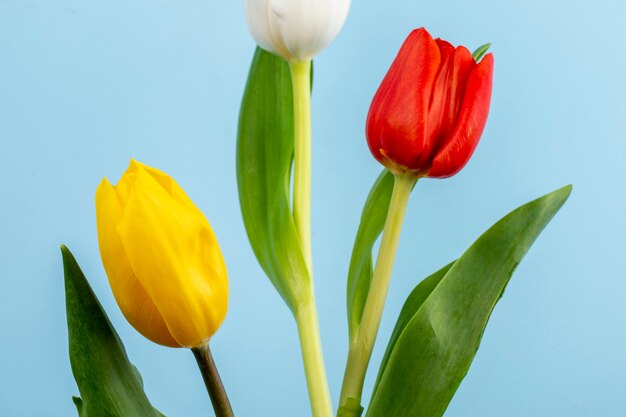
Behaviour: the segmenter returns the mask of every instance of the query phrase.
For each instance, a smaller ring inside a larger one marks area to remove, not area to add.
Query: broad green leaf
[[[469,369],[478,347],[488,320],[515,269],[539,234],[564,203],[571,192],[571,186],[567,186],[522,206],[507,215],[488,230],[454,263],[444,268],[419,284],[409,297],[400,315],[383,360],[366,417],[439,417],[443,415],[456,390]]]
[[[385,369],[388,362],[390,354],[393,352],[393,348],[406,327],[420,307],[438,285],[453,265],[454,261],[447,265],[423,280],[411,293],[405,302],[397,320],[396,325],[393,331],[386,351],[379,369]],[[374,392],[376,391],[380,380],[381,374],[380,372],[374,387]]]
[[[251,67],[243,98],[240,112],[237,149],[237,175],[241,210],[248,237],[254,252],[261,266],[292,311],[309,290],[310,280],[290,207],[290,179],[294,148],[293,102],[290,70],[286,61],[257,47]]]
[[[394,181],[393,175],[388,170],[383,170],[374,184],[369,194],[362,212],[360,223],[353,248],[348,275],[347,296],[347,301],[349,332],[351,340],[356,337],[369,290],[373,270],[372,265],[372,248],[383,230],[390,202]]]
[[[61,247],[65,278],[66,304],[68,327],[70,360],[73,373],[82,398],[72,397],[80,417],[161,417],[164,416],[153,408],[143,390],[143,384],[139,373],[129,361],[124,346],[91,288],[72,254],[66,247]]]

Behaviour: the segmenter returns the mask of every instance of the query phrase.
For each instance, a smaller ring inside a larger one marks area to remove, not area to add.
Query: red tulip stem
[[[338,417],[359,417],[362,411],[360,403],[365,376],[378,331],[385,303],[405,213],[411,191],[418,178],[396,174],[392,195],[374,271],[360,324],[355,338],[350,343],[349,353],[342,387]]]
[[[234,417],[233,411],[210,350],[208,343],[205,346],[197,347],[191,349],[195,357],[199,367],[213,407],[216,417]]]
[[[299,234],[302,249],[309,272],[312,273],[311,224],[311,128],[311,108],[310,104],[311,78],[311,60],[295,61],[290,63],[290,67],[292,78],[294,110],[294,170],[293,203],[294,221]]]

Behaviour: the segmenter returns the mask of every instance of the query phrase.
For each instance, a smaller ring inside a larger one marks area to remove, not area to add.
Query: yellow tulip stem
[[[294,110],[294,174],[293,197],[293,209],[295,225],[299,234],[301,246],[308,269],[312,273],[311,224],[311,109],[310,101],[311,95],[311,60],[290,62],[290,67],[292,78]]]
[[[234,417],[234,414],[213,358],[208,344],[200,347],[196,347],[191,349],[195,357],[199,367],[213,407],[216,417]]]
[[[298,306],[296,310],[296,319],[299,335],[306,377],[310,400],[313,417],[333,417],[333,411],[324,363],[323,355],[318,322],[318,318],[315,301],[315,297],[312,295],[309,301]]]
[[[348,358],[341,393],[338,417],[356,417],[360,416],[362,409],[360,404],[365,376],[378,331],[385,303],[402,226],[409,197],[417,178],[403,175],[395,175],[393,191],[383,233],[382,239],[361,320],[356,336],[350,343]]]

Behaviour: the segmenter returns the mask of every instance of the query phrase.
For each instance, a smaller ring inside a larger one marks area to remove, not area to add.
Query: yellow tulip
[[[112,186],[105,177],[96,192],[96,206],[98,237],[101,256],[113,293],[122,312],[131,325],[145,337],[159,344],[174,347],[196,347],[205,345],[224,320],[228,303],[228,283],[226,267],[217,240],[206,218],[174,180],[161,171],[132,160],[129,167],[116,186]]]

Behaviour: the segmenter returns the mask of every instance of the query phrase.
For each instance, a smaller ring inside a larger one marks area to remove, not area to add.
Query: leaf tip
[[[562,188],[562,189],[567,191],[568,195],[571,194],[571,193],[573,189],[573,184],[569,184],[563,187]]]
[[[478,47],[472,54],[473,59],[477,62],[481,60],[481,59],[487,52],[491,46],[491,43],[489,42]]]
[[[66,245],[62,244],[60,245],[60,249],[64,262],[67,262],[74,259],[74,257],[72,253]]]
[[[63,265],[66,277],[67,278],[68,269],[69,270],[74,268],[78,266],[77,265],[76,261],[72,253],[69,249],[68,247],[61,243],[60,248],[61,252],[63,261]]]
[[[81,280],[86,281],[82,271],[71,251],[63,243],[60,247],[62,256],[63,272],[67,300],[69,297],[70,292],[78,291],[76,288],[82,286]]]
[[[562,187],[554,191],[553,194],[561,199],[563,203],[569,198],[573,189],[573,185],[572,184],[568,184],[568,185]]]

